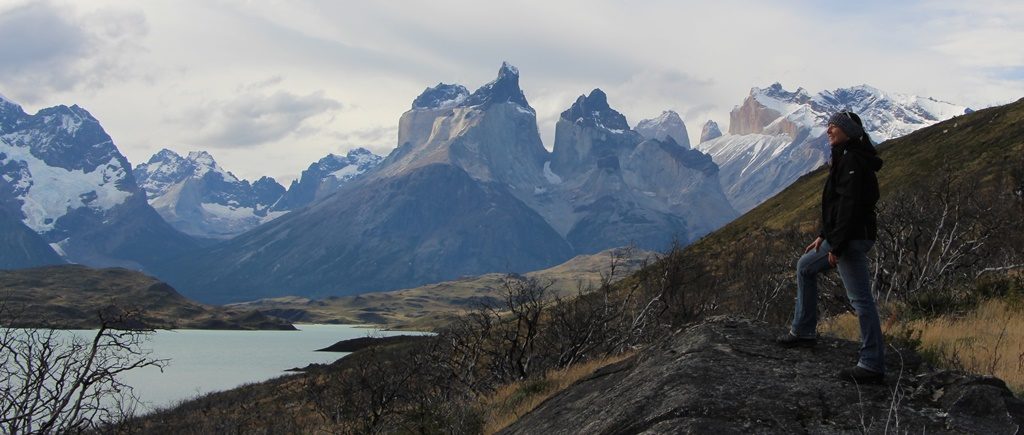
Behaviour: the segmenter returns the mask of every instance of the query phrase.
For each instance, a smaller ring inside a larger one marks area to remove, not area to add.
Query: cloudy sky
[[[162,147],[184,152],[201,149],[211,152],[222,166],[247,180],[270,174],[285,185],[316,158],[362,146],[384,155],[396,146],[398,119],[422,90],[439,82],[463,84],[472,90],[494,78],[503,60],[520,68],[522,88],[538,114],[539,130],[550,150],[556,118],[577,96],[599,87],[607,92],[612,106],[625,114],[631,124],[672,108],[682,115],[694,140],[705,120],[714,118],[726,129],[729,109],[742,102],[751,87],[780,82],[790,91],[802,86],[812,92],[865,83],[892,92],[921,95],[978,108],[1015,101],[1024,94],[1024,1],[904,1],[823,2],[805,1],[479,1],[182,1],[40,1],[0,0],[0,93],[31,112],[57,104],[79,104],[97,117],[132,164],[142,163]]]

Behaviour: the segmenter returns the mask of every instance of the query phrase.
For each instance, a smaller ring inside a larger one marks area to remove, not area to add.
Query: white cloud
[[[183,127],[192,129],[194,133],[192,142],[212,147],[251,147],[288,138],[302,138],[318,133],[321,129],[308,123],[315,118],[328,117],[342,106],[340,102],[325,97],[323,92],[316,92],[306,95],[297,95],[283,91],[278,91],[268,94],[252,93],[241,94],[229,100],[214,100],[205,103],[196,110],[192,111],[178,119]]]
[[[142,49],[134,41],[148,30],[142,14],[111,10],[101,10],[94,13],[82,13],[45,1],[0,5],[0,70],[0,84],[11,97],[20,102],[34,103],[43,99],[50,93],[73,90],[86,92],[111,85],[132,73],[128,58]]]

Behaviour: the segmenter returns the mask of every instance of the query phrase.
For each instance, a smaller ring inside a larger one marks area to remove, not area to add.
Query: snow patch
[[[543,170],[543,174],[549,183],[557,185],[563,182],[562,178],[553,172],[550,167],[550,161],[546,161],[544,165]]]
[[[438,109],[443,109],[452,108],[458,106],[468,98],[468,95],[464,94],[459,94],[453,98],[445,100],[440,101],[436,104]]]
[[[72,210],[84,207],[89,207],[96,210],[107,210],[124,202],[131,196],[131,192],[123,191],[117,187],[117,183],[124,179],[128,173],[118,160],[114,158],[90,172],[53,167],[32,155],[28,146],[13,145],[24,142],[26,138],[22,135],[7,135],[0,143],[0,152],[7,154],[0,164],[4,164],[11,161],[22,162],[26,165],[29,177],[24,177],[19,184],[19,191],[24,192],[20,198],[23,202],[22,210],[26,217],[24,223],[38,233],[44,233],[53,229],[57,220]]]
[[[355,164],[350,164],[341,168],[329,174],[329,175],[339,180],[346,180],[356,176],[364,172]]]
[[[204,212],[215,217],[222,219],[235,221],[249,219],[255,217],[255,211],[253,208],[232,206],[213,203],[207,203],[205,202],[200,204]]]
[[[767,95],[762,92],[757,92],[753,95],[756,101],[765,107],[775,111],[784,116],[794,111],[803,106],[802,104],[780,100],[776,98]]]
[[[79,116],[75,115],[73,116],[65,114],[61,116],[61,128],[67,132],[70,136],[74,136],[77,131],[82,125],[83,121]]]
[[[272,221],[273,220],[288,213],[290,211],[270,211],[266,215],[260,219],[260,224]]]
[[[209,172],[219,173],[226,182],[234,183],[239,181],[233,174],[222,169],[208,152],[204,151],[191,151],[185,159],[194,163],[196,167],[192,177],[199,178]]]
[[[63,258],[65,258],[68,256],[63,248],[62,244],[68,240],[66,239],[60,242],[54,243],[50,243],[49,246],[59,255]]]
[[[533,116],[535,116],[535,112],[518,104],[514,104],[514,106],[518,112],[526,114]]]

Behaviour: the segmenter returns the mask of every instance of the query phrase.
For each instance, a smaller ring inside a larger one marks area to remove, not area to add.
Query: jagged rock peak
[[[533,111],[519,85],[519,72],[517,68],[503,61],[496,80],[484,85],[478,89],[461,103],[459,107],[467,107],[480,106],[484,109],[493,104],[498,104],[506,102],[511,102]]]
[[[371,151],[362,147],[358,147],[351,150],[347,153],[347,157],[352,158],[361,158],[371,156],[379,158],[381,157],[377,155]]]
[[[217,163],[212,155],[205,151],[191,151],[184,157],[172,150],[164,148],[152,156],[146,163],[138,165],[133,172],[140,185],[151,199],[164,193],[169,185],[179,182],[187,178],[200,178],[209,173],[219,174],[224,181],[231,182],[239,181],[233,174],[221,168]]]
[[[763,89],[756,87],[752,88],[749,95],[755,97],[762,96],[786,102],[801,104],[805,103],[810,100],[811,96],[803,87],[798,87],[796,91],[792,92],[785,90],[782,84],[778,82],[775,82],[768,87]]]
[[[285,194],[286,190],[284,186],[279,183],[272,177],[267,176],[263,176],[252,184],[252,189],[257,198],[265,198],[269,200],[262,201],[263,204],[270,203]]]
[[[700,138],[700,143],[702,143],[722,136],[723,134],[719,126],[716,122],[712,120],[708,120],[703,126]]]
[[[205,151],[190,151],[186,159],[203,165],[213,167],[218,165],[212,155]]]
[[[281,185],[272,177],[268,176],[261,176],[258,180],[253,183],[254,187],[259,185],[270,184],[275,184],[279,186]]]
[[[160,162],[164,162],[181,160],[185,159],[183,157],[174,151],[166,148],[163,148],[152,156],[150,158],[146,164],[152,164]]]
[[[345,156],[331,153],[320,159],[315,163],[311,165],[309,169],[318,168],[322,170],[329,170],[334,171],[350,165],[361,167],[361,172],[379,163],[384,158],[362,147],[358,147],[350,150]]]
[[[687,130],[685,124],[679,115],[675,111],[667,110],[656,118],[643,120],[638,123],[635,130],[647,139],[655,139],[663,141],[667,138],[671,138],[675,143],[684,148],[690,148],[690,143]]]
[[[457,106],[466,100],[470,95],[468,89],[461,85],[440,83],[436,86],[427,88],[412,102],[412,109],[437,109],[453,107]]]
[[[588,96],[581,95],[572,106],[561,114],[561,118],[567,121],[588,126],[604,128],[616,132],[626,131],[630,130],[627,120],[623,115],[610,107],[607,100],[607,95],[600,89],[594,89]]]

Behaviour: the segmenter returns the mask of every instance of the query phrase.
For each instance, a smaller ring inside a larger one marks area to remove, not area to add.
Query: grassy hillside
[[[139,312],[138,320],[147,327],[175,329],[295,329],[290,324],[251,310],[226,309],[200,304],[185,298],[168,285],[142,273],[120,268],[94,269],[78,265],[62,265],[0,272],[0,325],[19,327],[94,328],[100,325],[100,313],[115,315],[126,310]]]

